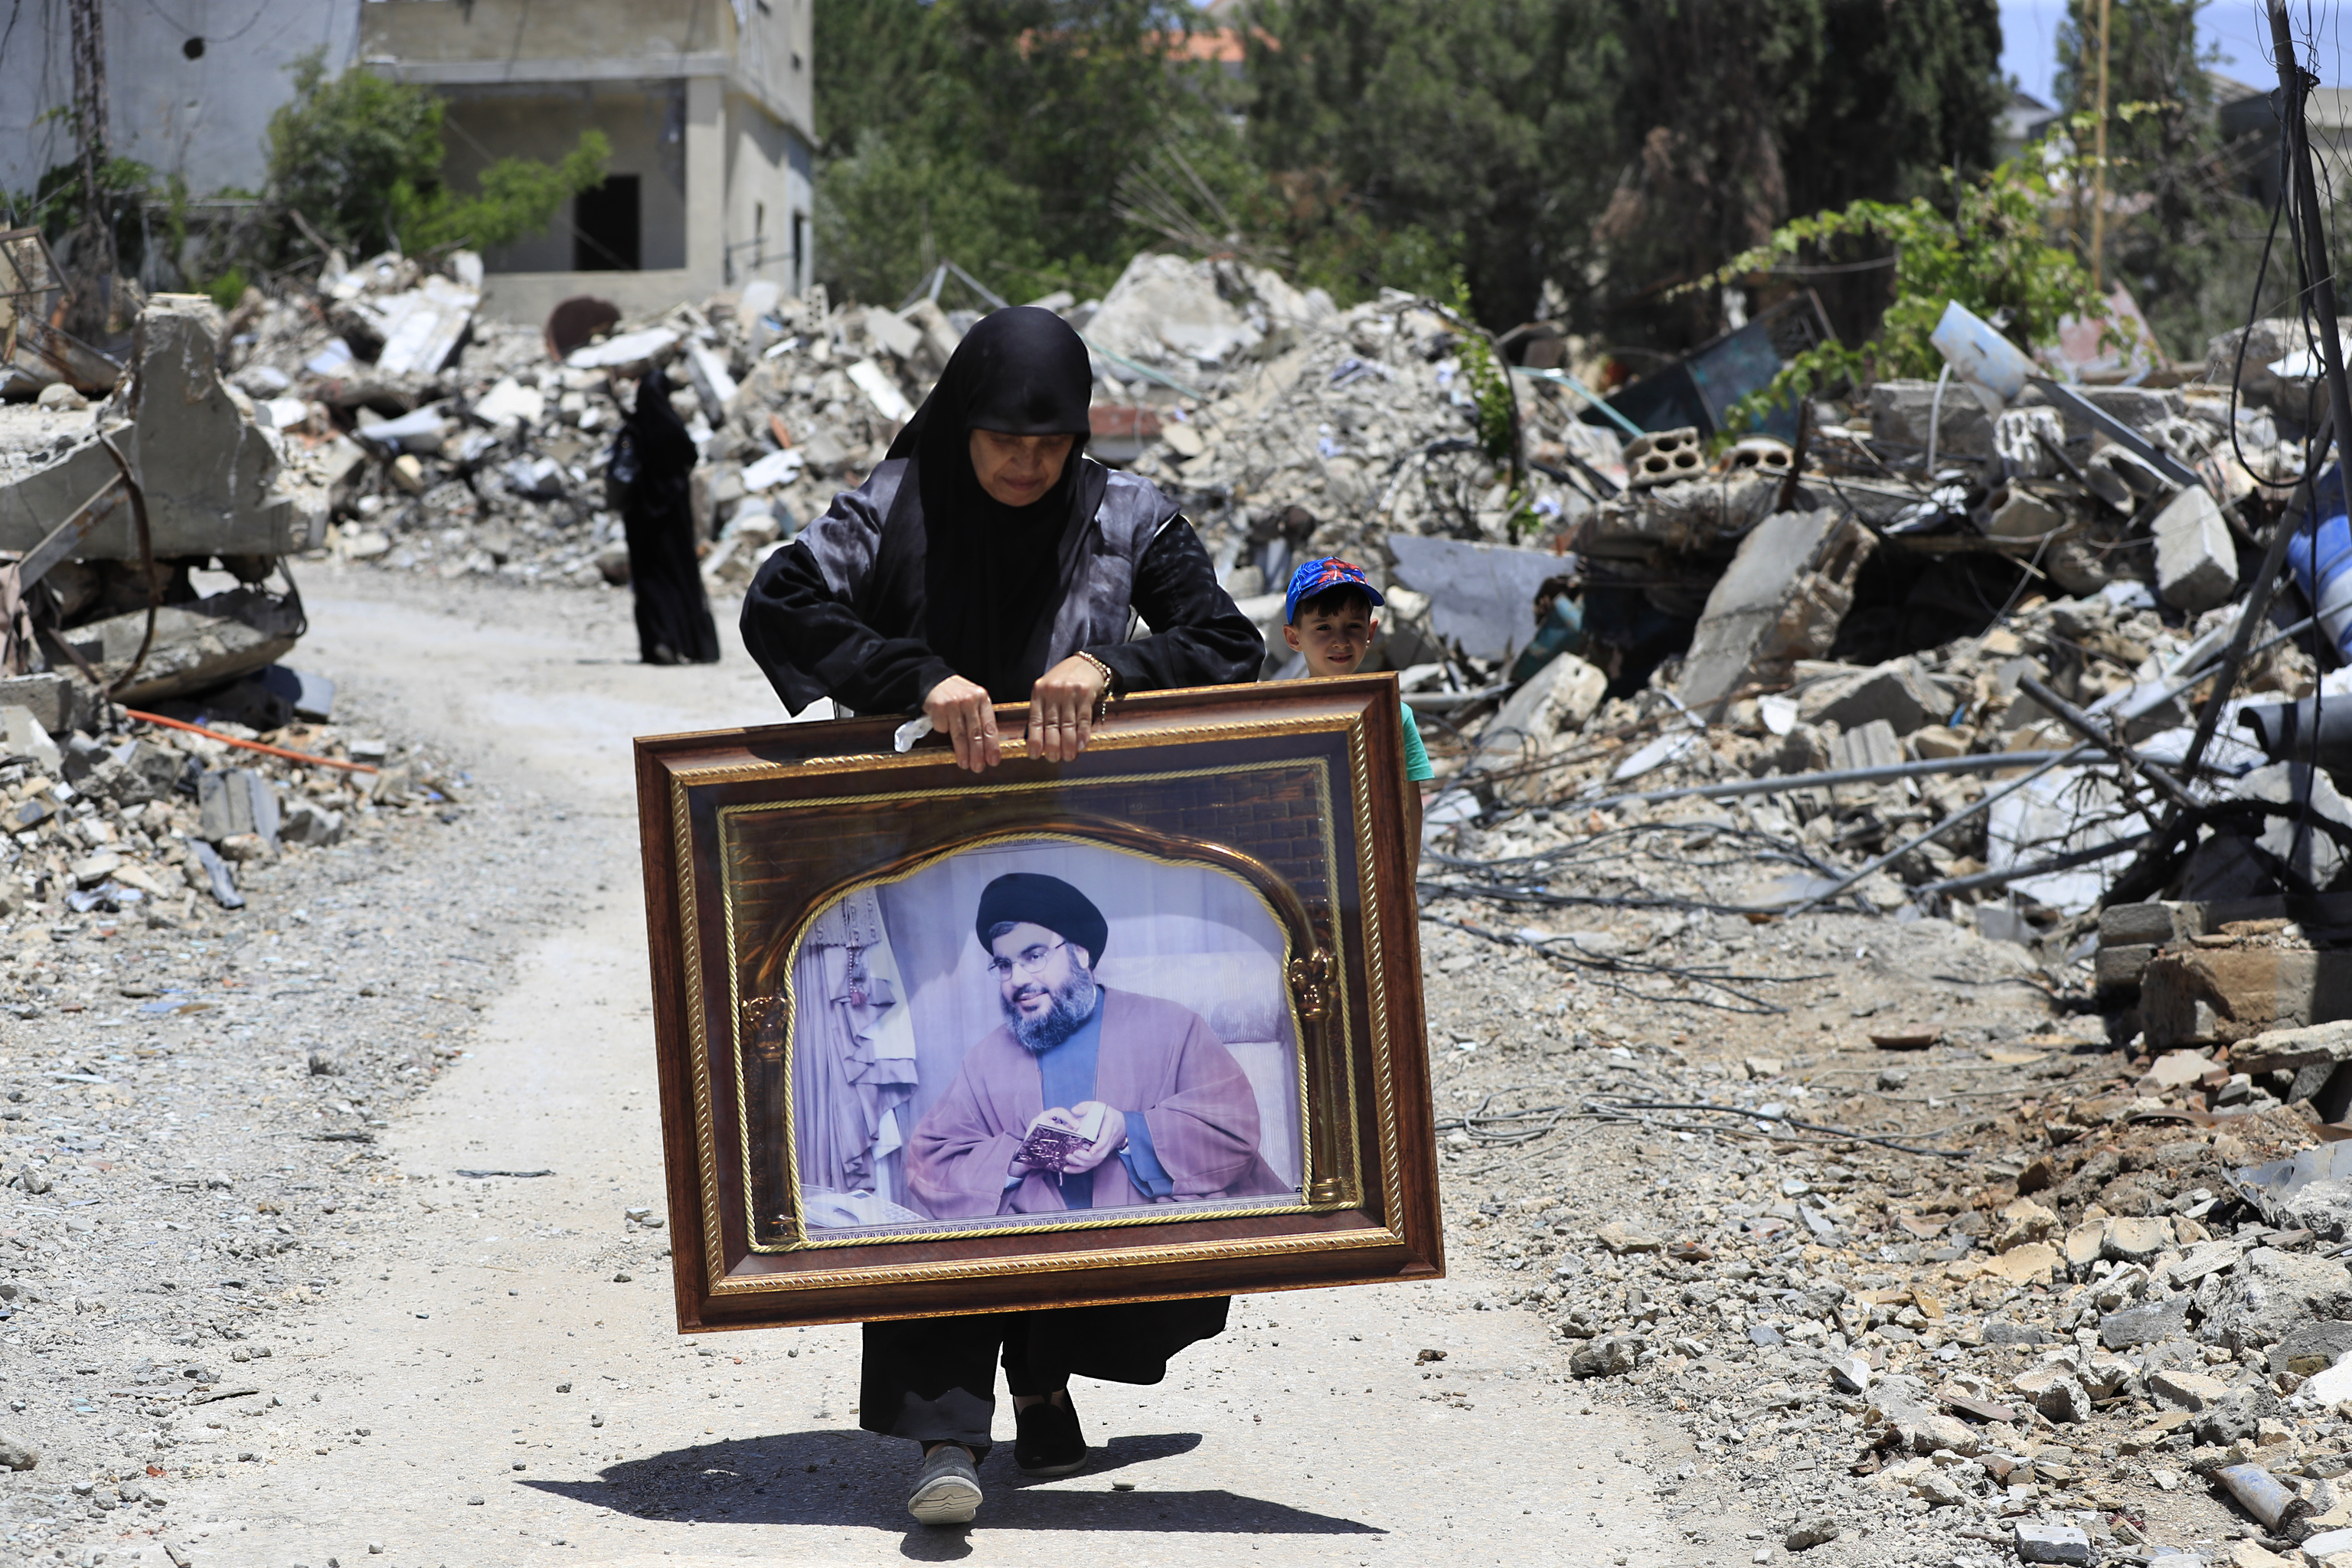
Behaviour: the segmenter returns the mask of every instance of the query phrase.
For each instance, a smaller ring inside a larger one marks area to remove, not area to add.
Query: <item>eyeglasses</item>
[[[1000,981],[1009,977],[1016,967],[1024,974],[1034,975],[1042,972],[1053,952],[1067,945],[1066,942],[1058,942],[1049,945],[1034,945],[1023,951],[1009,961],[1003,958],[992,959],[989,967]]]

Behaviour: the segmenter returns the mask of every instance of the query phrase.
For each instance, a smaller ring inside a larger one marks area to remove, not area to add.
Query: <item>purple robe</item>
[[[1258,1154],[1259,1113],[1255,1093],[1239,1065],[1200,1016],[1176,1003],[1107,987],[1093,1099],[1120,1111],[1143,1113],[1158,1159],[1174,1182],[1174,1200],[1271,1195],[1292,1191]],[[908,1140],[905,1170],[909,1198],[935,1218],[1066,1212],[1055,1182],[1034,1172],[1010,1189],[1005,1184],[1032,1121],[1045,1109],[1037,1058],[1002,1026],[970,1048],[948,1093],[928,1111]],[[1093,1208],[1139,1207],[1152,1201],[1131,1185],[1124,1163],[1113,1155],[1094,1170]]]

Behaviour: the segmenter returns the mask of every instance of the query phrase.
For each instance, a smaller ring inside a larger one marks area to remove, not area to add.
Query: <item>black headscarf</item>
[[[930,394],[891,446],[888,458],[913,459],[924,537],[924,641],[959,674],[984,687],[1000,701],[1024,701],[1043,668],[1044,647],[1063,592],[1061,558],[1076,541],[1100,504],[1108,476],[1100,466],[1081,460],[1088,431],[1092,374],[1086,347],[1073,328],[1048,310],[1021,306],[991,313],[966,333]],[[982,489],[970,458],[970,432],[976,428],[1018,435],[1072,434],[1076,437],[1056,485],[1027,507],[1006,507]]]

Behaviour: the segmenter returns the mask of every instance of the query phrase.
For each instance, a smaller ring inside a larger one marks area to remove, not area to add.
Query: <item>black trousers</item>
[[[1224,1329],[1230,1298],[1215,1298],[864,1323],[860,1413],[865,1429],[925,1443],[955,1442],[984,1458],[991,1445],[996,1370],[1000,1356],[1010,1394],[1040,1395],[1066,1387],[1071,1375],[1147,1386],[1164,1380],[1169,1358],[1186,1346]]]

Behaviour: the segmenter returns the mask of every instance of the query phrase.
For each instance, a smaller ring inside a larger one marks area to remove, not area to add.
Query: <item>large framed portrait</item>
[[[949,1314],[1433,1278],[1444,1271],[1398,698],[1392,676],[1139,694],[1119,702],[1078,760],[1058,764],[1021,752],[979,776],[958,769],[941,738],[897,750],[893,717],[639,740],[636,756],[678,1323],[687,1331]],[[1024,710],[1006,706],[999,728],[1017,737]]]

